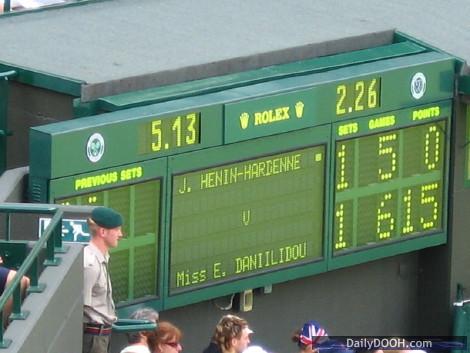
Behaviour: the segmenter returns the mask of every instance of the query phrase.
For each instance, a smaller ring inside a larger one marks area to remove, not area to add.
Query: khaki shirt
[[[91,243],[84,248],[84,313],[83,322],[88,323],[111,324],[116,321],[115,307],[112,297],[112,293],[111,282],[108,274],[107,267],[109,259],[109,254],[103,255],[97,247]]]

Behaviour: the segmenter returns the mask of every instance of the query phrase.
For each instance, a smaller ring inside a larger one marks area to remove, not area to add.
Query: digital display
[[[154,119],[141,124],[139,128],[139,154],[157,153],[163,151],[172,150],[183,147],[200,144],[200,114],[192,112],[184,115],[180,115],[172,117]]]
[[[170,240],[170,295],[227,281],[314,261],[323,256],[325,165],[325,145],[320,145],[233,163],[173,176],[171,229]]]
[[[133,94],[124,99],[106,97],[117,104],[109,113],[30,128],[30,169],[28,190],[31,201],[110,206],[123,214],[125,238],[111,256],[113,293],[119,305],[133,305],[148,299],[156,307],[165,310],[275,284],[444,244],[450,235],[448,213],[452,206],[449,201],[451,149],[455,137],[451,135],[456,65],[455,58],[432,49],[423,51],[421,44],[408,54],[409,46],[367,50],[367,57],[349,53],[281,65],[271,72],[262,69],[265,79],[251,71],[212,87],[191,86],[191,95],[178,91],[180,86],[162,88],[165,95],[145,105],[147,95]],[[466,168],[466,186],[470,186],[470,151]],[[122,102],[133,107],[120,110]],[[466,116],[470,122],[470,107]]]
[[[336,142],[335,193],[333,251],[337,254],[342,251],[356,249],[389,241],[404,239],[408,237],[429,234],[443,229],[443,192],[444,194],[446,123],[443,119],[433,122],[350,139]]]
[[[353,81],[345,84],[343,83],[336,86],[336,116],[342,116],[351,113],[366,111],[380,107],[381,89],[381,80],[378,76],[370,79]]]
[[[86,205],[111,207],[123,215],[124,223],[122,227],[124,238],[120,240],[119,245],[116,249],[112,249],[112,261],[110,261],[110,272],[113,285],[113,297],[116,302],[131,300],[151,295],[156,295],[157,285],[157,261],[160,218],[160,203],[161,183],[160,178],[135,184],[112,188],[101,191],[65,198],[56,199],[55,203],[67,205]],[[81,232],[77,228],[75,232]]]

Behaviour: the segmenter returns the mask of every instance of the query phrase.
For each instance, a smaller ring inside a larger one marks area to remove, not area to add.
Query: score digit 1
[[[351,177],[348,173],[351,162],[351,144],[344,142],[338,146],[336,154],[336,163],[338,170],[336,180],[336,190],[341,191],[345,190],[353,186],[353,181],[348,179]],[[335,205],[336,230],[336,235],[334,241],[334,247],[336,251],[347,248],[351,245],[347,240],[346,233],[347,233],[345,221],[346,213],[353,211],[342,202]]]

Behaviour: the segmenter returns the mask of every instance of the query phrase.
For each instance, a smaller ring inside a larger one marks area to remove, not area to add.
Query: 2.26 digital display
[[[336,86],[336,116],[342,116],[351,113],[366,111],[380,107],[381,91],[381,80],[378,76],[373,78],[361,80],[356,80],[352,82],[342,83]]]

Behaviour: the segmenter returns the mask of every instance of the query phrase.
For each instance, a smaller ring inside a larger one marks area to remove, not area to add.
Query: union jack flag
[[[302,344],[315,346],[317,343],[321,342],[323,337],[328,337],[327,333],[324,328],[320,326],[317,322],[313,321],[309,321],[304,324],[299,338]]]

